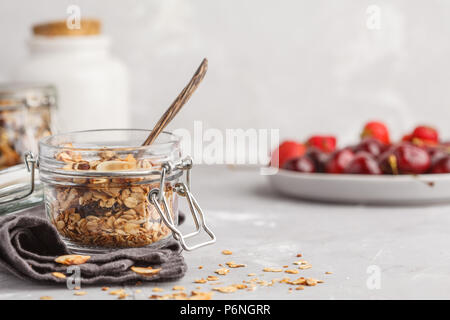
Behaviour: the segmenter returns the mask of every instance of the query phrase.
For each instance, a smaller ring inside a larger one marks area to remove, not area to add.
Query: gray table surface
[[[254,291],[240,290],[232,294],[214,293],[214,299],[435,299],[450,299],[450,251],[447,246],[450,242],[450,205],[419,207],[371,207],[359,205],[322,204],[283,197],[274,193],[267,183],[266,178],[255,171],[230,169],[223,167],[196,167],[193,178],[193,190],[207,215],[207,221],[218,237],[217,244],[184,254],[189,268],[187,275],[181,281],[125,287],[130,299],[148,299],[155,286],[165,289],[165,293],[170,293],[174,285],[184,286],[188,292],[199,286],[205,291],[214,288],[211,284],[194,284],[193,280],[214,274],[219,264],[231,261],[248,264],[246,268],[232,269],[228,275],[220,276],[221,286],[238,283],[250,279],[247,273],[256,273],[258,278],[269,281],[275,278],[287,277],[294,279],[302,276],[325,280],[322,284],[299,291],[288,291],[292,286],[279,282],[271,286],[257,286]],[[50,296],[56,299],[118,299],[100,290],[99,286],[82,287],[88,293],[84,296],[75,296],[74,291],[56,286],[31,283],[17,279],[6,273],[0,273],[0,299],[38,299],[42,296]],[[261,272],[264,267],[281,267],[288,264],[292,270],[297,253],[303,253],[303,258],[312,264],[312,268],[296,274]],[[220,253],[225,249],[231,250],[234,254],[226,257]],[[182,227],[186,230],[193,225],[189,222]],[[325,274],[326,270],[334,273]]]

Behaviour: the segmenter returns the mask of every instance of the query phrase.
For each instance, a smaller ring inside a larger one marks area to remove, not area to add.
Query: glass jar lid
[[[181,155],[180,138],[172,133],[164,132],[160,134],[156,142],[149,146],[141,146],[142,143],[150,133],[150,130],[136,129],[106,129],[102,130],[90,130],[58,134],[50,136],[40,140],[39,145],[39,168],[42,176],[44,172],[67,175],[68,174],[74,175],[105,176],[130,175],[135,174],[139,175],[146,174],[146,171],[158,170],[162,163],[169,162],[179,162]],[[67,170],[67,164],[81,160],[87,162],[108,158],[110,154],[111,160],[125,158],[131,156],[137,162],[145,160],[152,164],[149,166],[139,166],[127,168],[120,170],[109,170],[104,166],[95,169],[89,168],[78,170]],[[76,157],[77,160],[69,159],[67,157]]]
[[[56,106],[56,102],[57,96],[55,87],[47,84],[27,83],[4,83],[0,85],[0,108],[13,105],[18,106],[25,106],[30,108],[46,106],[51,107]]]

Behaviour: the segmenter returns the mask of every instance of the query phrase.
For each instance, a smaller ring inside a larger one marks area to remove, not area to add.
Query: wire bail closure
[[[190,171],[192,169],[193,163],[192,158],[187,157],[180,162],[176,164],[169,162],[162,164],[161,174],[159,188],[153,188],[150,192],[148,197],[150,202],[154,205],[163,221],[172,232],[174,237],[180,244],[184,250],[191,251],[204,246],[212,244],[216,242],[216,237],[206,224],[204,214],[197,201],[190,190],[190,182],[191,178]],[[186,198],[195,224],[196,229],[194,232],[184,235],[177,228],[170,213],[168,204],[164,196],[164,188],[166,175],[171,173],[175,169],[177,169],[186,171],[186,183],[180,182],[175,184],[174,191],[180,196]],[[211,239],[207,241],[191,246],[186,245],[186,239],[193,237],[199,234],[202,229],[208,234]]]

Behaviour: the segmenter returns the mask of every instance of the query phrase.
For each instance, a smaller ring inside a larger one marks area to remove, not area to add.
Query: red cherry
[[[440,160],[448,155],[448,154],[445,150],[445,148],[441,147],[429,146],[427,146],[423,149],[427,151],[430,157],[431,165],[431,167],[435,167],[433,166]]]
[[[316,136],[312,136],[307,140],[306,145],[309,147],[315,147],[324,152],[329,153],[333,152],[336,148],[336,144],[337,140],[334,136],[328,136],[314,135]]]
[[[364,152],[362,151],[357,153],[351,162],[347,166],[344,171],[344,173],[353,174],[371,174],[378,175],[382,173],[378,163],[370,153]]]
[[[293,171],[300,172],[304,172],[308,173],[315,172],[315,167],[313,161],[306,156],[301,156],[303,157],[294,158],[287,161],[285,163],[283,166],[283,169],[291,170]]]
[[[318,172],[325,172],[325,167],[327,162],[330,157],[330,154],[322,151],[315,147],[309,147],[306,153],[306,156],[313,161],[315,167],[315,171]]]
[[[450,173],[450,156],[445,156],[436,162],[431,169],[431,171],[430,172],[435,174],[446,173]]]
[[[430,168],[431,162],[430,157],[427,151],[410,143],[403,143],[393,148],[391,148],[382,155],[379,164],[384,173],[403,174],[418,174],[426,172]]]
[[[411,141],[412,141],[420,145],[422,144],[429,145],[435,145],[439,143],[439,135],[437,130],[429,126],[419,126],[414,129],[414,130],[411,136]]]
[[[282,168],[285,162],[293,158],[300,157],[304,155],[306,151],[306,147],[302,144],[294,141],[283,141],[278,148],[273,151],[271,158],[271,165],[273,166]]]
[[[388,147],[387,145],[374,138],[365,138],[354,148],[354,152],[358,152],[362,151],[367,152],[372,155],[372,156],[377,157],[385,151]]]
[[[389,132],[386,126],[386,125],[381,122],[376,121],[372,121],[370,122],[369,122],[365,125],[361,134],[361,138],[366,138],[371,137],[378,140],[383,143],[386,144],[390,144],[390,139]]]
[[[333,173],[338,174],[343,172],[346,167],[353,159],[355,155],[351,149],[349,148],[345,148],[334,153],[329,160],[326,165],[326,172],[329,173]]]

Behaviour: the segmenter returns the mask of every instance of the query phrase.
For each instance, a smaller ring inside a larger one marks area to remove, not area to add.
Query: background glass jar
[[[101,251],[119,248],[154,246],[161,246],[173,235],[186,250],[214,242],[215,237],[206,227],[201,210],[190,192],[188,184],[179,183],[184,169],[191,169],[181,160],[180,139],[171,133],[162,133],[156,142],[150,146],[140,146],[151,131],[145,130],[96,130],[54,135],[39,141],[39,175],[44,188],[44,199],[47,216],[71,249],[78,252]],[[194,233],[184,236],[177,230],[179,195],[187,197],[197,229]],[[209,234],[212,240],[194,247],[187,246],[184,240],[200,231],[200,225]]]
[[[56,106],[56,91],[53,86],[43,85],[21,84],[2,84],[0,87],[0,170],[17,164],[23,162],[23,156],[26,151],[37,151],[39,139],[50,135],[53,130],[52,115],[53,111]]]

